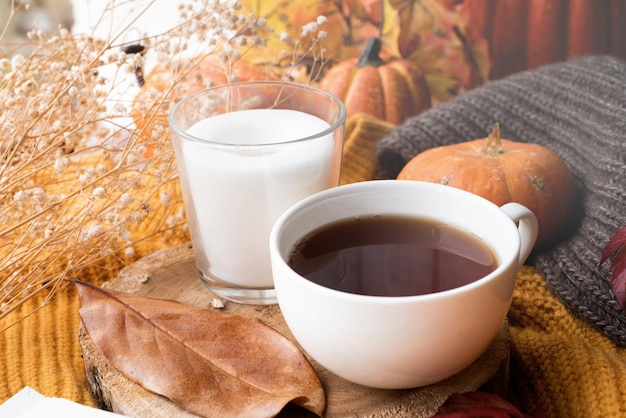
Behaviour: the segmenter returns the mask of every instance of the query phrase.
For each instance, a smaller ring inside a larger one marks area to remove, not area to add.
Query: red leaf
[[[611,237],[603,250],[600,262],[600,266],[611,257],[610,269],[612,273],[610,282],[611,281],[614,295],[620,306],[626,310],[626,226],[621,228]]]
[[[601,264],[618,251],[626,246],[626,226],[621,228],[610,238],[603,251],[602,256],[600,263]]]
[[[524,414],[511,404],[498,396],[485,392],[469,392],[467,393],[451,395],[439,409],[436,415],[437,417],[454,418],[482,417],[487,418],[524,418]]]
[[[130,380],[153,392],[167,397],[189,411],[207,417],[220,416],[268,417],[277,415],[287,403],[293,402],[321,416],[325,406],[324,390],[313,368],[299,349],[277,331],[248,315],[214,311],[188,306],[172,300],[155,299],[96,287],[76,280],[80,301],[80,314],[85,327],[95,344],[114,367]]]

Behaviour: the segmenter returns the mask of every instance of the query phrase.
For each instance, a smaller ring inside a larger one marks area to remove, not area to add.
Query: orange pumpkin
[[[537,216],[539,224],[539,234],[536,247],[544,247],[554,242],[560,235],[569,220],[575,197],[575,187],[572,174],[562,159],[550,150],[537,144],[522,143],[501,139],[498,124],[495,124],[492,132],[488,138],[429,149],[419,154],[409,161],[398,175],[398,179],[434,182],[466,190],[483,197],[500,206],[509,202],[517,202],[526,206]]]
[[[431,106],[430,90],[422,73],[415,65],[408,61],[401,59],[393,59],[386,63],[381,60],[379,55],[381,42],[379,38],[372,38],[361,57],[343,61],[332,67],[320,81],[321,88],[335,95],[345,103],[348,117],[358,113],[365,113],[394,124],[399,124],[409,117],[416,115]]]

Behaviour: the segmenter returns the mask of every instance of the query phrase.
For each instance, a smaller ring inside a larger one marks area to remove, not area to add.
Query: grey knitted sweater
[[[382,139],[377,150],[377,165],[380,178],[395,178],[403,166],[415,155],[428,148],[487,137],[494,122],[499,122],[503,137],[520,142],[533,142],[551,149],[563,158],[575,177],[579,191],[576,211],[580,214],[574,220],[568,235],[555,245],[531,256],[529,260],[543,275],[553,293],[574,313],[587,321],[620,346],[626,346],[626,313],[617,303],[611,289],[608,262],[600,268],[599,261],[604,247],[611,236],[621,227],[626,225],[626,63],[611,57],[587,57],[515,74],[474,89],[408,120]]]

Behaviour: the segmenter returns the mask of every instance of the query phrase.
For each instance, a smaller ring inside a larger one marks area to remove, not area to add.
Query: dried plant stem
[[[58,33],[46,34],[34,27],[27,42],[33,49],[29,54],[0,56],[0,223],[0,320],[43,292],[43,305],[71,278],[89,279],[92,270],[118,269],[157,246],[175,245],[188,239],[186,220],[166,118],[171,105],[187,93],[191,83],[208,86],[215,82],[203,73],[203,62],[217,58],[223,63],[227,82],[232,80],[231,71],[244,56],[273,57],[278,55],[271,47],[282,38],[266,25],[265,19],[246,12],[235,0],[190,0],[179,7],[180,23],[162,33],[139,40],[146,48],[142,53],[126,54],[121,50],[139,16],[155,4],[153,0],[118,30],[109,25],[106,39],[72,33],[60,27]],[[288,67],[265,61],[262,66],[269,76],[310,81],[324,62],[322,21],[310,24],[279,48],[292,52]],[[135,70],[147,68],[148,64],[170,74],[157,82],[148,75],[147,95],[141,100],[125,91],[138,91]],[[96,25],[105,25],[105,15],[114,13],[120,6],[133,6],[133,2],[118,2],[111,0]],[[0,29],[0,55],[4,50],[5,27]],[[14,3],[10,20],[25,3]],[[310,57],[315,66],[307,67],[305,57]]]

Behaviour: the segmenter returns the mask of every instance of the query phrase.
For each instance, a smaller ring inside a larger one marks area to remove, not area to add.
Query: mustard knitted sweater
[[[550,289],[541,273],[535,267],[525,266],[520,270],[509,316],[512,345],[510,372],[510,400],[528,414],[551,417],[613,417],[626,416],[626,349],[619,347],[601,332],[567,308]],[[73,287],[69,286],[57,293],[51,302],[0,334],[0,403],[5,401],[27,384],[47,396],[62,397],[89,405],[96,405],[89,393],[77,335],[79,321],[77,297]],[[342,179],[342,183],[370,180],[377,175],[376,151],[381,139],[396,129],[392,125],[364,115],[356,115],[347,122]],[[101,283],[116,276],[116,269],[95,268],[83,272],[81,279]],[[154,241],[144,249],[144,254],[159,249],[177,245],[189,239],[183,234]],[[43,296],[31,299],[13,315],[0,322],[0,329],[24,313],[34,311],[43,301]]]

